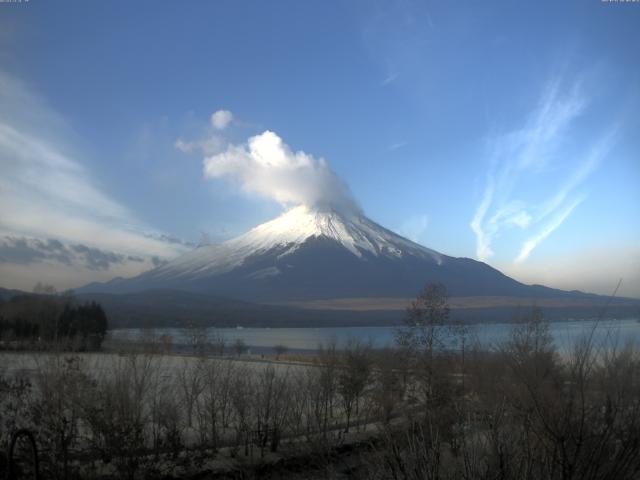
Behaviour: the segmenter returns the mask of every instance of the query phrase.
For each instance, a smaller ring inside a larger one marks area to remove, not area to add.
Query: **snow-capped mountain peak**
[[[225,273],[243,264],[248,257],[263,254],[270,251],[278,251],[278,258],[285,257],[298,249],[310,238],[320,238],[332,240],[343,247],[356,257],[377,256],[397,257],[412,256],[430,260],[439,265],[442,261],[442,256],[437,252],[410,241],[382,227],[359,213],[342,213],[329,209],[324,210],[298,206],[287,211],[275,219],[257,226],[244,234],[218,245],[201,246],[186,254],[153,271],[155,277],[176,276],[200,276]]]
[[[344,212],[329,208],[311,208],[300,206],[287,211],[277,218],[256,227],[244,234],[218,245],[201,246],[157,268],[130,279],[115,280],[106,284],[88,286],[88,291],[120,293],[157,289],[172,289],[208,293],[256,302],[273,302],[343,298],[394,297],[408,298],[414,295],[428,282],[441,281],[454,296],[524,296],[558,294],[544,287],[526,286],[508,277],[487,265],[467,258],[456,258],[440,254],[400,236],[372,221],[358,211]]]
[[[366,252],[375,255],[383,253],[400,256],[407,251],[426,253],[439,257],[436,252],[409,241],[383,228],[359,213],[340,214],[334,210],[314,210],[302,205],[289,210],[277,218],[258,226],[241,236],[226,243],[233,245],[252,245],[255,250],[267,249],[277,245],[293,244],[292,248],[302,243],[310,237],[323,237],[334,240],[359,258]]]

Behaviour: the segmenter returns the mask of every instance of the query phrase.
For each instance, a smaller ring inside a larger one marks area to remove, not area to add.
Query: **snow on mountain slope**
[[[196,278],[226,273],[242,265],[249,256],[257,255],[277,249],[283,250],[277,256],[281,258],[294,252],[310,238],[325,238],[335,241],[356,257],[361,258],[369,255],[401,258],[409,256],[427,260],[436,264],[442,264],[443,256],[437,252],[410,241],[382,227],[360,214],[354,213],[345,215],[332,211],[312,210],[305,206],[298,206],[286,212],[278,218],[260,225],[240,236],[218,245],[202,246],[182,256],[155,270],[148,272],[148,276],[156,279],[185,277]],[[271,266],[267,271],[259,271],[254,274],[255,278],[271,275],[279,273]]]
[[[218,245],[201,246],[159,267],[130,279],[115,279],[104,284],[92,284],[81,288],[80,292],[126,293],[157,289],[171,289],[219,295],[254,302],[275,303],[285,301],[367,297],[412,297],[429,281],[442,282],[453,296],[558,296],[566,293],[539,286],[528,286],[508,277],[486,264],[471,259],[446,256],[408,240],[384,228],[357,212],[342,213],[329,209],[314,209],[299,205],[279,217],[256,227],[242,235]]]

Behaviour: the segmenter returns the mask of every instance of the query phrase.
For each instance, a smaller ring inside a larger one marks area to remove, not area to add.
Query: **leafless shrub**
[[[413,424],[407,429],[399,430],[385,429],[379,444],[374,447],[374,454],[370,456],[370,462],[366,477],[374,479],[423,480],[441,479],[442,466],[442,445],[436,429],[432,429],[429,425]]]
[[[182,363],[177,374],[177,381],[181,396],[182,406],[185,412],[187,427],[193,427],[194,410],[197,405],[198,399],[205,387],[203,379],[205,366],[203,359],[198,359],[194,362],[191,358],[186,357],[182,359]]]
[[[109,373],[101,378],[93,390],[85,405],[84,419],[89,429],[88,441],[91,449],[107,464],[113,463],[120,477],[133,480],[138,470],[150,461],[148,456],[146,430],[149,424],[148,409],[148,395],[153,384],[153,376],[157,373],[150,356],[128,355],[115,364]]]
[[[30,419],[35,427],[42,454],[42,465],[46,474],[54,478],[68,478],[72,475],[70,462],[73,451],[78,451],[82,412],[82,406],[85,400],[85,392],[93,387],[93,383],[84,371],[81,359],[76,355],[46,355],[46,360],[39,367],[36,379],[37,395],[30,398]]]
[[[220,357],[224,356],[227,345],[226,340],[222,334],[217,332],[215,332],[209,336],[208,341],[210,348],[212,354]]]
[[[176,459],[185,448],[184,433],[182,426],[182,418],[180,406],[173,396],[164,394],[160,398],[157,405],[157,414],[154,424],[157,425],[157,435],[154,440],[154,445],[157,459],[159,452],[167,450],[171,452],[172,458]]]
[[[534,309],[513,330],[507,342],[491,351],[467,341],[457,350],[435,348],[446,342],[436,322],[422,324],[410,334],[417,337],[397,349],[373,350],[370,345],[352,341],[339,351],[334,342],[320,348],[312,364],[304,367],[252,363],[233,358],[181,357],[140,354],[113,355],[101,368],[88,368],[78,356],[52,355],[38,363],[32,383],[0,373],[0,441],[6,444],[8,434],[21,426],[36,431],[46,458],[47,475],[56,479],[82,475],[80,458],[102,459],[100,474],[111,472],[117,478],[137,478],[143,475],[177,475],[169,470],[193,456],[183,454],[187,449],[209,455],[229,444],[233,455],[290,449],[314,451],[327,477],[334,471],[336,448],[358,436],[354,423],[368,432],[378,431],[371,453],[363,458],[365,478],[387,478],[571,480],[635,479],[640,473],[640,355],[632,345],[617,345],[609,335],[607,345],[596,345],[590,333],[568,353],[562,356],[553,344],[549,328],[539,310]]]
[[[0,476],[4,475],[8,467],[7,459],[5,455],[9,448],[12,434],[19,429],[29,426],[28,410],[29,400],[33,394],[33,388],[31,382],[26,378],[22,376],[9,375],[0,369]]]
[[[397,364],[393,361],[394,353],[392,350],[387,350],[383,356],[388,360],[377,364],[376,377],[372,393],[373,398],[375,403],[378,408],[379,416],[385,424],[388,424],[396,410],[400,406],[405,394],[405,384],[403,380],[404,371],[397,368]]]
[[[230,427],[232,411],[232,390],[235,384],[235,377],[239,373],[232,362],[208,361],[202,364],[202,376],[203,386],[198,406],[201,443],[212,447],[215,452],[217,448],[221,437]]]
[[[254,413],[254,425],[262,456],[268,441],[270,442],[272,451],[276,452],[289,410],[289,397],[288,370],[278,373],[273,366],[269,365],[259,373],[254,386],[252,409]]]
[[[253,390],[252,379],[249,372],[246,368],[239,368],[231,388],[230,397],[233,415],[233,424],[235,432],[235,436],[234,443],[237,448],[244,446],[244,451],[245,455],[249,455],[250,432],[252,428],[251,396]],[[238,449],[232,449],[232,455],[236,454]]]
[[[309,440],[320,440],[318,448],[326,448],[331,441],[330,434],[332,430],[334,418],[334,405],[336,398],[338,374],[338,359],[336,341],[331,341],[327,346],[320,345],[316,362],[317,367],[309,369],[307,373],[308,404],[309,410],[307,417],[308,424],[307,431]]]

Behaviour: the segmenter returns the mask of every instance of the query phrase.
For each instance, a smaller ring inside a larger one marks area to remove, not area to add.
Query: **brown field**
[[[449,304],[452,309],[488,308],[505,307],[528,307],[532,305],[555,308],[580,307],[601,308],[605,306],[606,300],[598,299],[585,299],[581,298],[565,299],[492,296],[470,296],[468,297],[453,297],[449,298]],[[365,311],[388,310],[405,310],[413,299],[407,298],[379,297],[375,298],[355,297],[305,301],[296,301],[279,303],[283,305],[314,310],[344,310]],[[616,303],[625,302],[620,298]]]

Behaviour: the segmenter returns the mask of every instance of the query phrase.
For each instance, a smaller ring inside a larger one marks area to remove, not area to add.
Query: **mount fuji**
[[[536,285],[524,285],[484,263],[467,258],[456,258],[442,254],[411,241],[377,224],[358,211],[339,212],[335,209],[298,206],[287,211],[278,218],[260,225],[240,236],[217,245],[203,245],[159,267],[128,279],[118,278],[106,283],[94,283],[82,288],[79,292],[128,293],[164,289],[178,290],[222,296],[262,303],[282,303],[334,299],[383,297],[388,298],[411,298],[427,283],[435,280],[444,284],[451,296],[462,297],[492,296],[537,298],[544,297],[594,297],[580,292],[567,292]]]

